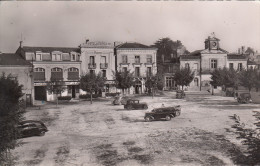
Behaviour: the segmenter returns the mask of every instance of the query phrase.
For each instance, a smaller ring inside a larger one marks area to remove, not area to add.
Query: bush
[[[71,100],[72,97],[70,96],[60,96],[59,95],[58,100]]]
[[[119,95],[121,93],[118,92],[116,93],[107,93],[105,94],[107,98],[108,97],[114,97]]]
[[[90,94],[86,94],[84,95],[80,95],[79,98],[82,99],[90,99],[91,97],[91,95]],[[92,98],[96,98],[101,97],[101,94],[92,94]]]

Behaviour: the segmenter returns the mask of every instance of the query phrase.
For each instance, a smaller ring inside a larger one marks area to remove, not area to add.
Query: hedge
[[[84,95],[80,95],[79,98],[82,99],[89,99],[91,97],[90,94],[86,94]],[[92,98],[96,98],[101,97],[101,94],[92,94]]]
[[[58,100],[71,100],[73,98],[70,96],[60,96],[59,95]]]
[[[107,98],[108,97],[110,97],[108,96],[114,97],[119,95],[121,93],[107,93],[105,94]]]

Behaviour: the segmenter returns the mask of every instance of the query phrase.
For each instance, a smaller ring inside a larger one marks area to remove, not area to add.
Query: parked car
[[[134,109],[147,109],[148,107],[147,103],[140,103],[139,100],[136,100],[130,99],[128,100],[127,101],[127,102],[124,106],[124,108],[129,110]]]
[[[164,119],[168,121],[177,116],[180,116],[181,112],[181,108],[180,105],[176,105],[178,106],[170,107],[166,107],[156,108],[154,109],[150,112],[145,113],[144,119],[148,122],[154,120]]]
[[[45,126],[43,122],[39,121],[30,120],[27,120],[20,122],[18,126],[18,129],[20,133],[20,138],[22,138],[34,136],[41,136],[45,135],[45,131],[46,133],[48,130],[46,126]]]
[[[127,102],[128,98],[126,97],[116,96],[113,101],[112,104],[115,105],[122,105],[120,104],[125,105]]]
[[[246,92],[242,93],[236,93],[236,98],[239,103],[247,103],[252,102],[251,95],[249,92]]]
[[[185,92],[182,90],[177,90],[176,93],[176,97],[177,99],[181,99],[185,97]]]

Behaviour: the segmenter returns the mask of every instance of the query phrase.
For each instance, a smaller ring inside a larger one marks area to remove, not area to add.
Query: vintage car
[[[177,90],[176,93],[176,97],[177,99],[181,99],[185,97],[185,94],[183,90]]]
[[[43,122],[39,121],[30,120],[26,120],[21,122],[20,122],[18,126],[17,127],[20,133],[20,137],[18,138],[22,138],[34,136],[42,136],[46,134],[44,133],[48,131],[48,130],[46,126],[45,126]]]
[[[154,109],[150,112],[145,113],[144,119],[148,122],[154,120],[164,119],[168,121],[175,117],[180,115],[181,113],[181,109],[180,105],[176,105],[178,106],[169,107],[165,107],[157,108]]]
[[[246,92],[242,93],[236,93],[235,97],[239,103],[247,103],[252,102],[251,95],[249,92]]]
[[[124,106],[124,108],[129,110],[134,109],[147,109],[148,107],[147,103],[140,103],[139,100],[136,100],[130,99],[128,100],[127,101],[127,102]]]
[[[116,96],[113,101],[112,104],[115,105],[125,105],[127,102],[128,98],[127,97],[117,96]]]

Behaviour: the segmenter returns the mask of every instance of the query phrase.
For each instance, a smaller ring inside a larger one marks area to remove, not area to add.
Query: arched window
[[[37,81],[45,81],[45,69],[43,68],[35,68],[34,71],[34,80]]]
[[[72,67],[73,68],[69,68],[68,71],[68,80],[79,80],[79,69]]]
[[[63,70],[60,68],[52,68],[51,71],[51,80],[54,81],[58,81],[63,80]]]

